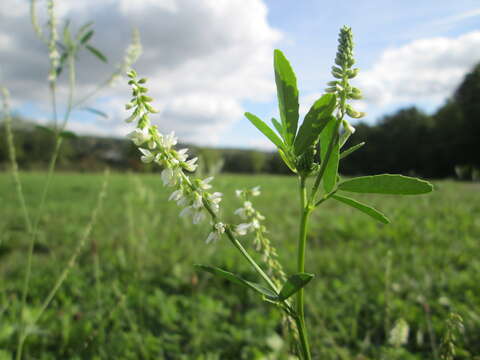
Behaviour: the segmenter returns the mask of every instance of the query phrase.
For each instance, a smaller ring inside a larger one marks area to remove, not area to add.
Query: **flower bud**
[[[363,112],[359,112],[355,110],[349,105],[347,105],[346,108],[347,115],[351,117],[352,118],[361,118],[365,116],[365,113]]]

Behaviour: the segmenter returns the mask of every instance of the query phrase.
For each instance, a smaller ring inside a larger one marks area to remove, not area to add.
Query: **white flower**
[[[195,211],[192,206],[188,206],[182,210],[179,215],[181,217],[187,217],[191,216],[194,212]]]
[[[139,147],[140,152],[144,155],[142,156],[141,157],[141,161],[145,163],[149,163],[155,160],[156,156],[155,154],[146,149],[140,148]]]
[[[155,140],[152,139],[148,141],[148,145],[149,149],[153,150],[154,149],[157,147],[157,144]]]
[[[187,207],[183,209],[180,213],[180,217],[192,217],[192,220],[193,224],[197,224],[201,222],[206,218],[206,214],[203,212],[201,208],[197,209],[192,206],[187,206]]]
[[[203,205],[203,201],[202,197],[198,192],[194,192],[193,197],[194,197],[192,206],[197,209],[202,207]]]
[[[250,230],[251,226],[251,224],[249,223],[241,223],[235,227],[235,233],[241,236],[246,235],[249,230]]]
[[[245,235],[249,232],[252,232],[260,228],[260,224],[258,220],[257,219],[253,219],[251,222],[247,223],[242,223],[236,226],[235,228],[235,232],[239,235]]]
[[[220,223],[216,223],[213,227],[213,230],[208,236],[206,240],[206,243],[214,242],[220,239],[222,234],[225,232],[225,224],[222,223],[222,222],[218,222]]]
[[[181,207],[188,205],[190,201],[188,197],[186,196],[181,197],[177,202],[177,205]]]
[[[200,188],[204,190],[210,189],[213,186],[209,184],[213,179],[213,177],[209,177],[203,180],[200,180],[199,185]]]
[[[170,196],[168,200],[170,201],[172,200],[176,202],[180,201],[184,196],[183,191],[181,190],[175,190]]]
[[[212,209],[215,213],[219,211],[219,203],[221,202],[223,194],[219,192],[214,192],[213,194],[209,194],[208,196],[208,200]]]
[[[254,210],[251,202],[249,201],[245,201],[243,207],[239,208],[240,209],[235,210],[234,214],[239,216],[243,219],[246,219]]]
[[[206,217],[205,213],[201,210],[203,209],[198,209],[193,215],[193,224],[197,224],[203,221]]]
[[[238,198],[241,198],[244,192],[243,190],[235,190],[235,193]]]
[[[151,136],[147,127],[146,127],[142,129],[137,128],[133,131],[128,134],[127,137],[132,140],[135,145],[139,146],[143,144],[151,139]],[[152,148],[150,147],[150,149],[154,149]]]
[[[251,195],[254,196],[259,196],[261,194],[260,190],[260,186],[257,186],[251,189]]]
[[[165,186],[173,186],[177,184],[179,182],[181,182],[181,170],[177,168],[173,168],[167,167],[162,171],[161,176],[162,181]]]
[[[182,162],[187,160],[188,156],[187,151],[188,153],[188,148],[185,148],[178,150],[175,155],[178,160],[178,161],[182,161]]]
[[[195,171],[198,166],[198,165],[195,164],[198,159],[199,158],[195,157],[183,163],[185,169],[191,172]]]
[[[177,144],[177,139],[174,134],[174,132],[171,132],[171,133],[161,138],[163,147],[168,150],[172,148],[171,147]]]

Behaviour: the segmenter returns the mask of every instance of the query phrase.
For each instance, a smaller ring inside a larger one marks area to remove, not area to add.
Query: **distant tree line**
[[[464,78],[454,93],[438,111],[432,115],[428,115],[414,107],[403,109],[382,118],[375,124],[359,123],[347,146],[366,141],[365,146],[342,161],[342,174],[349,175],[389,172],[393,173],[414,174],[430,178],[461,177],[467,179],[480,177],[480,63]],[[64,170],[85,171],[96,171],[108,166],[118,171],[158,171],[153,167],[141,163],[137,151],[134,146],[124,139],[105,138],[82,136],[65,141],[59,160],[59,168]],[[232,173],[260,173],[289,174],[288,170],[281,160],[278,154],[253,150],[227,149],[217,149],[192,147],[193,151],[202,158],[203,169],[207,172],[220,170]],[[53,149],[53,138],[50,132],[18,117],[14,117],[15,131],[15,143],[19,165],[26,170],[45,169]],[[0,127],[0,168],[6,168],[8,164],[8,151],[5,139],[5,131],[2,123]]]

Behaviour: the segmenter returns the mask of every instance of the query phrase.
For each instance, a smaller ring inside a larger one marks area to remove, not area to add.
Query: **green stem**
[[[232,243],[242,254],[245,258],[252,266],[256,271],[267,283],[276,294],[278,294],[278,288],[270,278],[260,267],[255,261],[248,253],[242,245],[235,237],[233,233],[229,227],[227,227],[225,232],[227,236]]]
[[[55,144],[54,151],[50,160],[48,169],[47,178],[43,189],[39,207],[38,208],[36,218],[33,225],[27,256],[27,265],[22,292],[21,309],[21,315],[25,311],[31,275],[31,271],[34,247],[37,238],[38,228],[48,192],[50,187],[51,181],[56,165],[57,160],[59,155],[63,139],[60,135],[60,131],[64,129],[68,121],[72,109],[75,84],[75,68],[74,55],[69,55],[69,93],[67,109],[64,116],[63,122],[60,129],[56,128],[55,131]],[[16,359],[21,360],[22,357],[23,347],[26,337],[25,330],[25,323],[22,323],[17,348]],[[57,120],[56,99],[56,88],[55,84],[51,84],[50,88],[51,92],[54,121],[55,124]]]
[[[66,126],[70,116],[72,109],[73,111],[76,79],[75,64],[75,54],[71,54],[68,56],[69,74],[69,91],[67,108],[66,110],[61,128],[61,130],[64,130]]]
[[[19,175],[18,165],[16,159],[16,153],[13,135],[12,126],[11,127],[12,120],[10,112],[9,101],[9,94],[7,88],[2,88],[3,106],[6,136],[7,144],[9,151],[9,157],[11,165],[11,170],[17,194],[20,204],[28,233],[32,232],[32,226],[29,214],[27,208],[22,186]]]
[[[297,272],[305,272],[305,253],[307,236],[308,218],[311,210],[310,209],[307,198],[307,192],[305,182],[305,178],[301,177],[300,180],[300,193],[301,215],[301,220],[300,224],[298,245],[297,266]],[[297,323],[302,351],[305,360],[311,360],[311,357],[308,339],[308,334],[305,322],[304,305],[304,290],[303,288],[298,291],[296,305],[298,318]]]

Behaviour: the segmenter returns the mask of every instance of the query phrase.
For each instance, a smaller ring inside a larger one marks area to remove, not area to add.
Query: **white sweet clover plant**
[[[295,73],[285,55],[279,50],[274,50],[274,66],[279,108],[280,120],[272,119],[273,128],[256,116],[247,112],[245,117],[275,145],[284,162],[298,178],[300,211],[299,216],[299,232],[297,250],[297,273],[286,276],[278,260],[276,251],[267,236],[263,215],[253,207],[252,199],[260,194],[260,189],[237,190],[236,195],[242,200],[242,206],[234,212],[243,220],[240,224],[231,225],[221,220],[218,209],[223,194],[209,191],[212,178],[200,179],[188,175],[197,169],[197,158],[188,159],[187,149],[175,150],[177,140],[173,133],[166,135],[161,134],[156,127],[150,124],[149,115],[157,111],[150,104],[152,100],[147,94],[146,79],[137,79],[137,74],[133,70],[128,73],[134,97],[126,107],[134,110],[127,122],[137,121],[137,128],[127,136],[139,147],[142,162],[154,162],[163,167],[161,177],[164,184],[174,189],[170,198],[183,208],[181,215],[190,217],[194,223],[198,223],[210,216],[211,230],[206,240],[210,243],[225,237],[234,245],[262,279],[264,284],[255,283],[244,279],[234,273],[211,266],[197,265],[201,269],[246,287],[260,294],[264,300],[277,305],[283,312],[289,323],[294,325],[289,327],[298,357],[305,360],[312,360],[304,311],[304,288],[314,276],[305,272],[305,260],[309,217],[323,202],[334,200],[351,207],[385,224],[390,221],[384,214],[371,206],[349,197],[348,193],[407,195],[425,194],[432,191],[432,185],[425,181],[400,175],[385,174],[342,179],[338,173],[341,160],[362,147],[364,142],[342,150],[355,130],[346,117],[357,119],[366,115],[354,109],[350,102],[362,98],[361,91],[349,82],[358,75],[359,69],[354,67],[352,30],[345,26],[340,31],[338,49],[331,72],[335,80],[329,82],[325,94],[315,101],[299,126],[299,95]],[[265,271],[248,253],[237,237],[252,234],[256,248],[263,256]],[[309,177],[314,181],[307,183]]]

